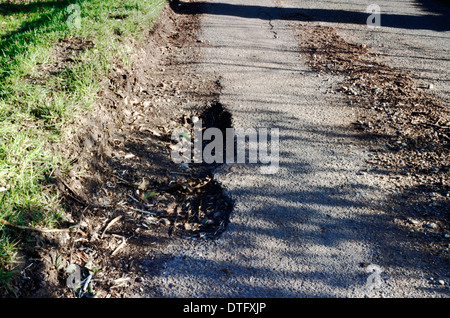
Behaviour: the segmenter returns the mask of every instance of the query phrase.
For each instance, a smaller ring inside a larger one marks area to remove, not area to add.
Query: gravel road
[[[365,24],[367,4],[356,1],[315,1],[221,0],[205,3],[200,41],[210,44],[202,46],[198,71],[219,76],[223,87],[220,101],[232,114],[234,128],[278,128],[280,132],[280,167],[276,174],[262,174],[258,164],[228,164],[218,168],[215,175],[235,204],[227,230],[216,240],[175,239],[160,251],[161,267],[152,279],[153,294],[144,295],[150,297],[448,297],[448,262],[441,263],[414,250],[393,224],[385,204],[386,196],[395,191],[394,187],[379,176],[366,173],[368,152],[350,127],[356,119],[355,109],[348,106],[341,95],[329,93],[331,87],[340,80],[335,76],[319,76],[309,68],[298,50],[298,42],[290,23],[308,23],[334,26],[340,34],[379,50],[394,67],[408,67],[433,84],[438,95],[448,99],[448,52],[450,48],[448,20],[443,20],[439,12],[430,13],[413,1],[405,1],[395,4],[389,1],[377,1],[382,10],[382,29],[367,29]],[[285,16],[297,12],[315,18],[313,22],[288,20]]]

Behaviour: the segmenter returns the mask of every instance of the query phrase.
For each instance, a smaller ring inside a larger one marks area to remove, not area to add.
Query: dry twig
[[[121,216],[119,216],[115,218],[108,223],[108,224],[105,228],[101,235],[101,237],[102,239],[104,235],[109,228],[123,217]]]
[[[42,229],[33,227],[25,226],[15,225],[5,220],[1,219],[0,218],[0,223],[5,225],[11,227],[18,229],[25,230],[35,231],[43,233],[60,232],[66,232],[70,231],[70,228],[62,229]]]

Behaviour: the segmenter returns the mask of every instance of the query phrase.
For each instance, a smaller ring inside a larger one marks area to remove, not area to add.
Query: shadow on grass
[[[54,1],[50,2],[35,2],[27,4],[0,4],[0,15],[14,15],[20,13],[27,13],[36,15],[34,19],[24,21],[18,29],[9,31],[0,38],[0,45],[3,56],[1,62],[0,82],[4,82],[9,77],[15,66],[16,56],[25,53],[33,43],[39,43],[44,35],[52,32],[59,26],[54,25],[54,17],[59,16],[61,12],[65,12],[66,8],[70,3],[70,1]]]

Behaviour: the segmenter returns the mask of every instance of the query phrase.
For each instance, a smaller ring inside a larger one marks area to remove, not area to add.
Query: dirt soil
[[[168,6],[144,43],[126,42],[132,50],[132,67],[116,64],[114,71],[104,82],[104,87],[93,110],[85,113],[70,128],[63,145],[54,147],[72,161],[72,168],[69,172],[54,171],[55,186],[64,195],[67,214],[64,226],[72,226],[71,230],[52,233],[23,231],[20,235],[22,239],[22,255],[17,277],[0,295],[4,297],[129,297],[142,293],[142,277],[149,274],[149,261],[153,252],[168,242],[172,236],[188,236],[194,239],[211,239],[225,230],[232,204],[222,193],[221,187],[212,180],[209,167],[198,165],[184,165],[172,163],[169,153],[177,141],[172,139],[172,132],[181,128],[192,129],[191,116],[199,117],[207,125],[217,126],[216,120],[230,122],[217,100],[220,90],[218,78],[196,75],[191,68],[197,58],[196,47],[204,44],[197,41],[198,20],[196,16],[176,16]],[[84,39],[66,39],[55,46],[56,64],[41,66],[50,72],[57,72],[77,54],[94,46],[91,41]],[[43,77],[29,81],[46,81]]]

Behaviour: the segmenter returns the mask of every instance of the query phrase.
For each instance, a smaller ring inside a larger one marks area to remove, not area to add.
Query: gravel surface
[[[298,50],[298,41],[291,26],[296,21],[285,16],[297,12],[317,18],[320,24],[331,25],[342,34],[378,49],[394,67],[408,66],[435,85],[437,95],[448,98],[448,25],[440,19],[432,19],[437,23],[429,23],[423,8],[408,0],[397,5],[387,1],[378,1],[389,26],[374,31],[365,27],[366,7],[358,2],[296,1],[277,3],[268,0],[250,1],[223,0],[206,3],[200,40],[211,45],[202,46],[198,72],[220,76],[222,89],[220,101],[232,114],[234,128],[280,128],[280,168],[276,174],[262,175],[258,164],[233,164],[220,166],[214,175],[234,202],[234,207],[227,230],[215,240],[174,239],[159,252],[160,264],[149,286],[152,291],[144,297],[437,297],[448,297],[448,261],[416,250],[386,212],[388,195],[397,191],[393,185],[378,175],[368,174],[368,152],[350,126],[357,120],[355,108],[349,107],[342,95],[329,93],[329,89],[340,81],[339,76],[319,75],[311,70]],[[397,14],[408,16],[398,20]]]

